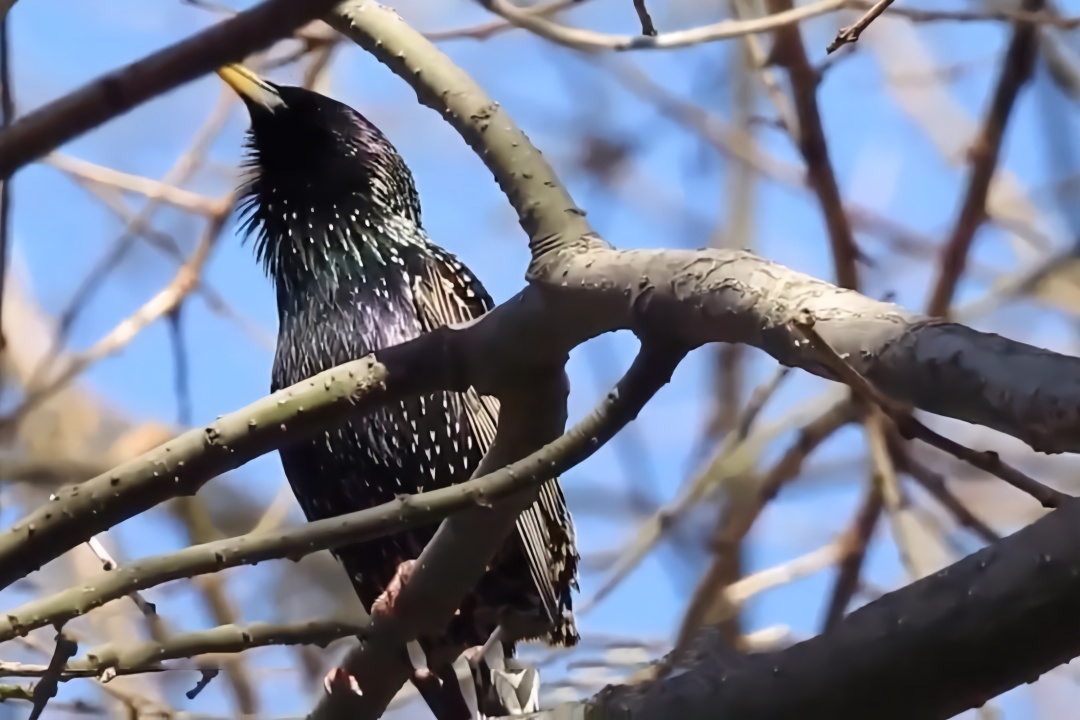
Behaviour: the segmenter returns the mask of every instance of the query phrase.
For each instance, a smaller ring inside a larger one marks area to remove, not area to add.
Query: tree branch
[[[337,693],[326,695],[312,713],[311,719],[377,719],[411,672],[404,645],[419,636],[441,632],[483,572],[521,512],[534,500],[538,484],[588,457],[636,417],[641,408],[668,380],[685,353],[644,345],[630,368],[601,405],[554,443],[501,471],[511,478],[528,473],[532,480],[531,493],[519,492],[491,508],[476,507],[447,518],[416,562],[416,570],[397,598],[393,615],[375,615],[365,642],[349,654],[344,663],[345,670],[355,677],[363,694]],[[476,472],[487,472],[508,463],[565,420],[565,387],[561,378],[552,385],[534,385],[535,394],[503,397],[497,438]],[[563,450],[566,462],[556,462],[556,448]],[[561,385],[564,389],[553,401],[550,395]]]
[[[562,706],[530,716],[535,720],[598,719],[648,720],[678,717],[682,720],[829,720],[870,717],[880,720],[946,720],[1080,655],[1080,625],[1074,621],[1080,596],[1080,501],[1070,500],[1059,509],[1004,540],[853,612],[829,632],[781,651],[740,656],[725,650],[715,630],[699,634],[693,652],[672,662],[683,671],[664,680],[609,688],[586,702]]]
[[[306,437],[355,413],[397,398],[454,384],[448,377],[449,364],[442,361],[439,332],[379,354],[348,363],[266,397],[205,427],[192,429],[171,441],[91,480],[57,491],[53,500],[0,534],[0,588],[5,587],[100,532],[173,497],[194,493],[207,481],[289,441]]]

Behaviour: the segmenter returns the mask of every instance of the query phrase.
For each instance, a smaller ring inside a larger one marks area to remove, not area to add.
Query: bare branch
[[[863,31],[888,8],[892,5],[894,0],[880,0],[868,9],[856,22],[839,30],[835,38],[827,47],[827,52],[831,54],[844,45],[857,42]]]
[[[366,625],[329,619],[287,624],[254,623],[249,625],[227,625],[174,636],[163,641],[153,641],[127,646],[108,645],[88,651],[84,659],[70,661],[61,668],[60,680],[88,677],[99,677],[108,672],[114,676],[163,671],[162,662],[215,654],[219,655],[240,653],[251,649],[273,645],[315,645],[323,647],[336,640],[365,634]],[[48,666],[3,662],[0,666],[0,677],[39,677],[48,671]]]
[[[788,128],[806,163],[808,183],[817,197],[825,219],[838,283],[841,287],[858,288],[858,275],[856,261],[859,254],[849,220],[844,208],[832,163],[817,101],[818,75],[809,62],[798,25],[786,25],[777,29],[774,39],[772,54],[778,64],[786,69],[792,88],[797,126]],[[794,11],[792,0],[767,0],[766,6],[773,12],[773,16]]]
[[[1017,22],[1004,57],[992,98],[981,129],[970,150],[970,165],[967,188],[955,224],[948,240],[941,252],[940,266],[927,306],[927,313],[932,316],[947,316],[958,283],[967,263],[967,258],[976,233],[987,216],[986,206],[991,184],[997,165],[1006,129],[1020,91],[1032,76],[1037,53],[1038,26],[1030,22]],[[1028,11],[1042,10],[1044,4],[1043,0],[1023,0],[1022,9]]]
[[[60,678],[67,661],[78,651],[78,644],[66,636],[62,632],[58,632],[56,640],[56,646],[50,662],[33,691],[33,706],[28,720],[39,720],[47,704],[56,694]]]
[[[702,27],[653,35],[612,35],[560,25],[543,17],[528,13],[504,0],[477,0],[487,9],[514,24],[552,42],[583,51],[619,51],[668,49],[724,40],[751,34],[768,32],[784,26],[794,25],[803,20],[834,12],[844,7],[848,0],[818,0],[791,10],[752,20],[726,20]]]

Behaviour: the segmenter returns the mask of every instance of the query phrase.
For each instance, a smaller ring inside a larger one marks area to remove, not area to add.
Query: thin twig
[[[219,201],[181,188],[167,182],[157,181],[142,176],[130,174],[57,152],[53,152],[43,158],[42,162],[70,176],[89,182],[144,196],[150,200],[160,201],[195,215],[212,216],[217,208]]]
[[[767,32],[841,9],[848,0],[818,0],[788,11],[750,20],[725,20],[706,26],[654,35],[611,35],[562,25],[514,6],[506,0],[478,0],[485,8],[516,25],[550,41],[582,51],[621,51],[675,48],[729,39],[753,33]]]
[[[98,536],[94,536],[86,543],[91,551],[102,562],[103,570],[107,572],[116,568],[118,564],[99,539]],[[155,604],[146,600],[139,592],[133,592],[128,595],[143,615],[147,617],[152,617],[157,615]]]
[[[0,15],[0,133],[4,132],[14,122],[15,110],[14,90],[12,86],[14,74],[12,70],[9,32],[11,20],[5,14],[15,0],[11,0]],[[3,300],[7,273],[13,199],[11,181],[0,178],[0,319],[3,313]],[[0,323],[0,354],[6,349],[6,337],[2,323]],[[4,386],[0,377],[0,389]]]
[[[896,424],[901,434],[908,438],[917,438],[1001,479],[1035,498],[1046,508],[1056,508],[1071,497],[1040,482],[1003,462],[996,452],[972,450],[935,432],[923,424],[912,415],[910,409],[883,394],[836,353],[832,348],[815,330],[813,316],[807,313],[800,320],[793,323],[795,331],[805,337],[826,364],[837,376],[840,381],[848,385],[864,400],[882,408]]]
[[[60,677],[67,662],[78,651],[78,644],[66,636],[62,632],[58,632],[56,639],[56,647],[47,668],[34,688],[33,695],[33,706],[28,720],[38,720],[43,712],[49,700],[53,698],[56,694]]]
[[[845,210],[828,148],[828,142],[823,126],[817,98],[818,76],[807,56],[799,25],[790,24],[778,28],[774,37],[772,56],[786,71],[790,81],[798,126],[789,130],[806,164],[808,184],[818,199],[826,223],[837,281],[841,287],[856,289],[859,282],[857,260],[860,254],[856,244],[850,221]],[[772,17],[794,10],[792,0],[767,0],[766,5],[773,13]]]
[[[510,30],[518,29],[518,25],[507,20],[499,19],[475,25],[438,31],[431,31],[423,33],[425,38],[433,42],[442,42],[463,39],[469,39],[481,41]],[[521,8],[522,12],[533,14],[544,17],[550,17],[573,6],[585,4],[586,0],[555,0],[548,3]]]
[[[632,0],[642,28],[642,35],[655,37],[658,34],[656,29],[645,3],[645,0]]]
[[[842,536],[845,548],[838,563],[837,574],[827,602],[823,629],[826,633],[837,626],[843,619],[849,604],[860,586],[860,577],[867,552],[883,508],[883,501],[880,484],[867,483],[865,496],[850,525]]]
[[[1017,22],[1004,57],[992,98],[980,131],[970,150],[970,165],[967,187],[951,234],[941,251],[937,274],[927,306],[927,315],[944,317],[948,312],[959,281],[965,269],[968,257],[976,232],[987,216],[987,201],[991,183],[997,166],[1006,129],[1020,91],[1032,76],[1038,52],[1038,26],[1030,22]],[[1043,0],[1024,0],[1022,10],[1033,11],[1042,9]]]
[[[844,45],[857,42],[863,31],[892,4],[895,0],[879,0],[854,23],[840,29],[835,38],[827,47],[827,52],[831,54]]]

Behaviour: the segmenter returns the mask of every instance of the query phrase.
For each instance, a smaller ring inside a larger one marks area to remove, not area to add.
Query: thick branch
[[[0,535],[0,588],[4,588],[92,536],[173,497],[193,494],[207,481],[291,440],[306,437],[353,414],[397,397],[453,384],[446,377],[449,364],[442,361],[439,332],[379,354],[379,361],[372,356],[340,366],[262,399],[203,428],[196,428],[159,447],[89,481],[60,490],[51,501]]]
[[[896,591],[852,613],[830,632],[779,652],[740,656],[725,652],[714,630],[700,636],[694,656],[677,660],[676,666],[686,670],[661,681],[606,689],[587,703],[556,708],[533,716],[535,720],[596,719],[646,720],[677,717],[684,720],[831,720],[853,718],[942,720],[955,716],[1080,655],[1080,628],[1075,611],[1080,595],[1080,502],[1075,500],[1014,535],[943,570]]]
[[[261,4],[132,64],[108,74],[24,117],[0,134],[0,179],[7,179],[22,166],[44,155],[68,141],[154,97],[207,73],[225,63],[239,61],[330,10],[339,0],[268,0]]]
[[[299,558],[316,551],[361,542],[433,522],[464,508],[461,521],[446,524],[464,543],[468,537],[475,544],[490,544],[492,555],[498,547],[496,501],[508,498],[524,507],[533,501],[531,490],[550,477],[567,470],[588,457],[636,415],[637,409],[667,380],[674,365],[658,367],[655,361],[643,365],[655,374],[647,392],[623,383],[600,409],[559,438],[516,463],[502,453],[481,465],[477,472],[488,473],[463,484],[402,497],[375,507],[312,523],[279,533],[257,532],[191,547],[174,553],[149,557],[95,576],[85,584],[33,601],[6,612],[0,620],[0,643],[46,625],[60,625],[110,601],[173,580],[282,557]],[[476,580],[465,577],[461,562],[437,557],[444,549],[431,551],[440,562],[430,564],[453,575],[432,585],[419,570],[408,585],[412,590],[397,601],[397,611],[435,614],[434,624],[444,624]],[[536,426],[534,419],[506,426],[511,430]],[[485,558],[481,556],[474,564],[478,578],[490,557]],[[520,447],[524,440],[506,435],[503,440]],[[507,533],[521,510],[508,514]],[[422,607],[412,609],[413,597],[423,597]],[[556,397],[561,407],[565,402],[565,393]],[[424,625],[422,629],[435,631],[441,628]]]
[[[342,4],[327,21],[390,68],[413,87],[421,103],[439,112],[463,137],[490,169],[518,215],[521,226],[529,236],[532,253],[529,275],[548,276],[544,261],[593,234],[584,212],[578,208],[548,163],[501,106],[490,98],[479,85],[423,36],[403,22],[395,12],[370,0],[356,0]]]

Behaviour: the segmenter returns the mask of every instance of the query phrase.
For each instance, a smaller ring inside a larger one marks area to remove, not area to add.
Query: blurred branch
[[[16,0],[0,0],[0,134],[4,133],[15,120],[15,106],[10,41],[10,20],[6,14]],[[12,191],[10,179],[0,178],[0,317],[2,317],[2,307],[7,273],[12,216]],[[7,341],[4,327],[0,323],[0,354],[5,350]],[[0,375],[0,390],[4,379]]]
[[[560,25],[536,14],[531,14],[510,4],[507,0],[477,0],[481,5],[511,23],[555,43],[583,51],[615,51],[669,49],[729,39],[753,33],[761,33],[796,24],[800,21],[830,13],[842,8],[848,0],[818,0],[799,7],[758,19],[748,20],[726,20],[702,27],[653,35],[612,35]]]
[[[431,31],[423,33],[424,37],[433,42],[442,42],[461,39],[486,40],[501,33],[518,28],[516,24],[507,20],[493,20],[481,24],[439,31]],[[520,12],[545,17],[551,17],[562,11],[577,5],[582,5],[588,0],[554,0],[549,2],[519,9]]]
[[[33,692],[33,706],[28,720],[39,720],[48,702],[56,695],[59,681],[65,665],[68,661],[78,650],[78,644],[67,637],[60,631],[58,631],[54,653],[47,667],[41,676],[41,680],[35,685]]]
[[[151,200],[159,200],[193,214],[214,217],[218,214],[221,202],[183,189],[174,185],[127,173],[59,153],[53,152],[43,158],[42,162],[55,168],[68,175],[101,185],[128,192],[140,194]]]
[[[223,655],[239,653],[256,648],[274,645],[315,645],[323,647],[336,640],[364,634],[366,625],[334,620],[317,620],[293,624],[254,623],[249,625],[229,625],[174,636],[163,642],[152,641],[119,648],[112,644],[90,650],[84,659],[69,661],[61,667],[59,675],[62,680],[89,677],[103,677],[169,670],[159,664],[172,660],[193,658],[212,654]],[[39,677],[48,671],[48,666],[8,662],[0,662],[0,677]]]
[[[822,124],[817,98],[818,76],[808,59],[799,26],[793,24],[779,27],[774,36],[772,56],[778,64],[786,69],[793,93],[798,128],[789,128],[806,164],[808,183],[820,202],[829,236],[837,282],[842,287],[854,289],[858,287],[858,270],[856,262],[859,254],[848,218],[843,205],[828,149],[828,144]],[[766,5],[776,17],[782,13],[794,11],[792,0],[767,0]]]
[[[826,606],[823,631],[829,632],[836,628],[844,618],[847,608],[859,587],[863,564],[871,541],[883,508],[883,500],[880,483],[866,482],[864,498],[843,537],[843,550],[837,564],[837,573]]]
[[[633,539],[617,558],[593,595],[578,605],[577,615],[586,615],[622,582],[689,508],[706,498],[710,493],[752,475],[755,463],[766,444],[786,429],[789,423],[784,422],[771,427],[760,427],[743,437],[730,433],[707,467],[695,477],[673,502],[661,508],[635,530]],[[714,541],[714,552],[720,552],[723,545],[740,543],[764,507],[787,481],[797,476],[804,460],[817,445],[850,420],[850,404],[843,401],[815,417],[800,430],[798,439],[766,476],[756,483],[756,499],[752,506],[740,505],[739,512],[726,513],[723,524],[724,538]]]
[[[967,259],[975,234],[987,215],[987,200],[1008,122],[1020,91],[1031,77],[1037,56],[1038,34],[1036,24],[1029,22],[1017,22],[1003,60],[992,99],[981,129],[970,150],[970,165],[967,188],[954,227],[946,244],[941,251],[940,264],[927,307],[927,313],[932,316],[945,316],[948,312],[959,281],[967,263]],[[1043,9],[1043,0],[1023,0],[1022,10],[1036,11]]]
[[[863,31],[888,8],[892,5],[894,0],[880,0],[868,9],[856,22],[840,29],[835,38],[827,48],[827,52],[831,54],[844,45],[857,42]]]
[[[92,365],[125,347],[144,328],[175,310],[198,284],[200,276],[212,250],[223,229],[233,204],[233,197],[231,194],[215,203],[214,211],[194,252],[180,268],[171,282],[131,316],[122,321],[92,347],[68,360],[67,366],[50,381],[42,386],[29,388],[25,399],[6,416],[0,419],[0,431],[9,430],[43,401],[71,382]]]
[[[7,179],[20,167],[46,154],[71,139],[156,96],[207,73],[226,63],[240,61],[247,55],[268,45],[309,21],[329,11],[338,0],[267,0],[254,8],[244,11],[201,32],[132,64],[101,77],[78,90],[27,115],[0,134],[0,179]]]
[[[228,596],[224,577],[219,574],[208,574],[195,579],[195,584],[215,624],[222,627],[235,627],[239,616]],[[218,536],[204,504],[198,496],[177,498],[173,505],[174,512],[181,521],[186,531],[188,542],[193,545],[207,544]],[[236,701],[238,715],[253,717],[259,715],[258,694],[250,676],[241,658],[225,658],[221,664]]]

